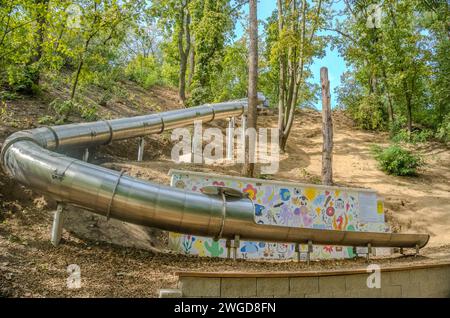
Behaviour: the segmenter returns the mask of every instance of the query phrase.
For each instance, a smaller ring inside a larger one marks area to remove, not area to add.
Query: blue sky
[[[328,68],[331,93],[331,106],[336,108],[336,94],[334,94],[334,89],[340,85],[340,78],[342,73],[346,71],[346,65],[344,60],[336,50],[331,50],[330,45],[326,49],[326,53],[324,57],[319,59],[315,59],[311,67],[314,77],[311,81],[318,84],[320,83],[320,68],[324,66]],[[260,0],[258,3],[258,19],[264,21],[269,17],[276,8],[276,0]],[[242,23],[246,23],[246,21],[242,21],[236,24],[235,34],[238,39],[244,33]],[[343,4],[341,0],[333,5],[333,9],[338,10],[343,9]],[[318,101],[316,107],[321,110],[321,101]],[[244,12],[248,14],[248,5],[244,7]],[[330,34],[329,31],[319,33],[325,35]],[[263,31],[264,30],[260,27],[259,31],[261,36]]]

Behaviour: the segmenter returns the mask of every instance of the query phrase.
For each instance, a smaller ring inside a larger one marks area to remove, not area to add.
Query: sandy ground
[[[173,288],[177,284],[174,272],[182,270],[221,271],[282,271],[351,268],[365,266],[364,259],[314,262],[308,269],[305,263],[287,262],[233,261],[176,255],[166,250],[167,234],[161,231],[115,221],[70,207],[62,244],[56,249],[49,241],[54,202],[17,184],[0,171],[0,296],[17,297],[104,297],[109,296],[132,297],[156,297],[159,288]],[[356,187],[369,187],[377,190],[384,198],[389,222],[394,230],[402,232],[424,232],[432,234],[430,242],[419,256],[377,258],[372,261],[385,265],[435,262],[450,259],[450,150],[441,144],[429,143],[413,147],[426,157],[427,165],[417,177],[411,178],[388,176],[379,170],[369,151],[371,144],[387,144],[387,135],[362,131],[353,128],[350,120],[342,113],[334,113],[335,135],[334,176],[335,184]],[[143,163],[136,162],[137,141],[133,140],[103,147],[93,154],[93,162],[144,179],[169,184],[168,170],[173,168],[236,175],[240,175],[240,165],[226,165],[206,166],[190,164],[175,165],[170,159],[170,133],[148,137]],[[320,183],[321,153],[321,114],[313,111],[301,111],[296,116],[287,152],[281,156],[280,171],[272,178],[309,183]],[[141,110],[136,104],[118,100],[104,109],[105,117],[115,117],[119,114],[133,115],[157,110],[155,105],[162,105],[162,109],[178,108],[171,92],[158,87],[149,93],[135,88],[135,100],[145,102]],[[0,125],[0,143],[15,130],[34,127],[37,117],[46,112],[46,100],[36,101],[24,100],[11,105],[10,114]],[[66,286],[68,264],[77,264],[81,267],[82,289],[70,290]],[[276,127],[276,115],[260,117],[260,125]],[[216,127],[225,127],[225,122],[218,122]],[[28,115],[20,110],[28,106]]]

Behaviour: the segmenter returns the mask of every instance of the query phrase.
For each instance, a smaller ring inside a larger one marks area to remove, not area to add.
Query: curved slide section
[[[407,234],[337,231],[255,224],[254,219],[254,207],[252,201],[245,197],[228,196],[224,191],[209,195],[178,189],[126,176],[121,173],[66,156],[62,152],[75,148],[86,148],[101,145],[105,145],[117,140],[140,137],[191,124],[198,120],[205,122],[246,114],[247,108],[247,99],[237,101],[204,105],[192,108],[142,116],[97,122],[46,127],[18,132],[6,139],[1,152],[1,160],[4,170],[13,178],[24,185],[52,197],[57,201],[78,206],[98,214],[128,222],[186,234],[232,239],[238,234],[241,239],[276,242],[299,243],[309,243],[331,245],[387,247],[424,247],[429,239],[429,234]]]

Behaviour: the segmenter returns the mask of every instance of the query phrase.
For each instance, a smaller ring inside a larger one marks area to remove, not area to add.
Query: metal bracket
[[[65,171],[61,171],[63,172],[57,170],[56,168],[52,173],[51,175],[52,179],[61,181],[63,180],[65,175]]]

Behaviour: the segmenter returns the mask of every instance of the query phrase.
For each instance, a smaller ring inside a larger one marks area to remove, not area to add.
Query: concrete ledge
[[[177,289],[160,289],[159,292],[159,298],[180,298],[182,297],[182,293],[181,290]]]
[[[228,278],[259,277],[263,278],[270,277],[303,277],[326,276],[353,275],[351,274],[367,274],[366,268],[358,268],[354,269],[334,270],[314,271],[310,271],[288,272],[284,271],[274,272],[213,272],[187,271],[178,271],[174,274],[179,277],[213,277]],[[450,261],[446,262],[444,262],[429,264],[410,264],[403,266],[397,266],[381,267],[381,272],[406,271],[416,269],[425,269],[445,267],[450,267]]]
[[[404,267],[397,266],[380,268],[380,288],[369,288],[367,284],[368,279],[372,272],[368,273],[366,268],[342,270],[294,272],[177,272],[182,297],[222,297],[226,298],[243,297],[291,297],[295,298],[326,297],[360,297],[364,298],[381,297],[387,298],[400,297],[450,297],[450,261],[445,263],[408,265]]]

